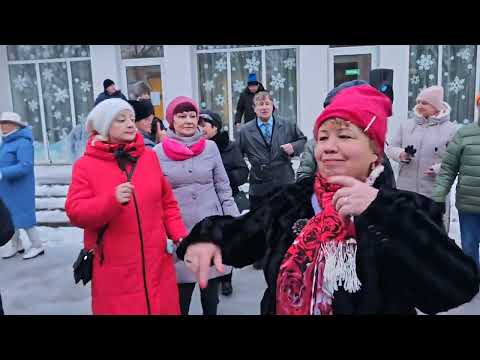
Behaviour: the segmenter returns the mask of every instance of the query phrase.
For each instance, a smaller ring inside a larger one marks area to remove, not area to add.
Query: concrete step
[[[57,184],[53,185],[39,185],[37,184],[35,189],[35,193],[37,198],[44,197],[61,197],[65,198],[68,192],[69,185],[61,185]]]
[[[39,226],[48,226],[52,227],[67,226],[71,226],[71,225],[65,211],[56,209],[58,210],[42,210],[36,211],[37,222]]]
[[[64,210],[66,198],[64,197],[37,197],[36,200],[36,209],[39,210]]]

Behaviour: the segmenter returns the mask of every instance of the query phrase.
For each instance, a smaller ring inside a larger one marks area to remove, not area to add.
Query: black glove
[[[416,152],[418,151],[414,148],[414,146],[412,145],[407,145],[409,146],[405,147],[404,151],[412,157],[414,157]]]

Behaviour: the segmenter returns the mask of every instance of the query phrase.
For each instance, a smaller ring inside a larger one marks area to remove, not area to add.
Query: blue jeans
[[[465,254],[473,258],[479,268],[479,255],[480,233],[480,214],[463,212],[459,211],[459,218],[461,234],[461,239],[462,249]]]

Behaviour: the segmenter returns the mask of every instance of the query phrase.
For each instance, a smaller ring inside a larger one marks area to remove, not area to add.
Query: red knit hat
[[[387,127],[387,118],[392,115],[392,102],[388,97],[376,89],[369,85],[360,85],[344,89],[338,93],[328,107],[320,114],[315,123],[314,130],[314,136],[317,140],[319,127],[326,121],[333,118],[341,118],[354,124],[364,131],[375,143],[380,154],[383,154]]]

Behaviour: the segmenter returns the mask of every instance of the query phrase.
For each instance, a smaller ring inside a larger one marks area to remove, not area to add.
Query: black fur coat
[[[333,308],[334,314],[416,314],[415,307],[426,314],[433,314],[451,309],[471,300],[479,290],[479,276],[477,267],[448,236],[443,228],[441,211],[435,203],[426,197],[415,193],[381,187],[385,182],[381,175],[374,186],[381,190],[366,211],[354,219],[357,237],[357,273],[362,285],[361,290],[353,294],[345,292],[342,287],[334,293]],[[281,261],[295,238],[292,228],[298,219],[309,219],[315,215],[311,202],[314,178],[307,178],[297,183],[289,185],[273,194],[264,205],[240,217],[212,216],[195,225],[191,232],[181,243],[176,253],[182,261],[188,245],[201,242],[212,242],[222,248],[223,263],[237,267],[244,267],[260,259],[268,251],[267,261],[264,270],[267,287],[261,305],[261,314],[276,314],[276,282]]]

